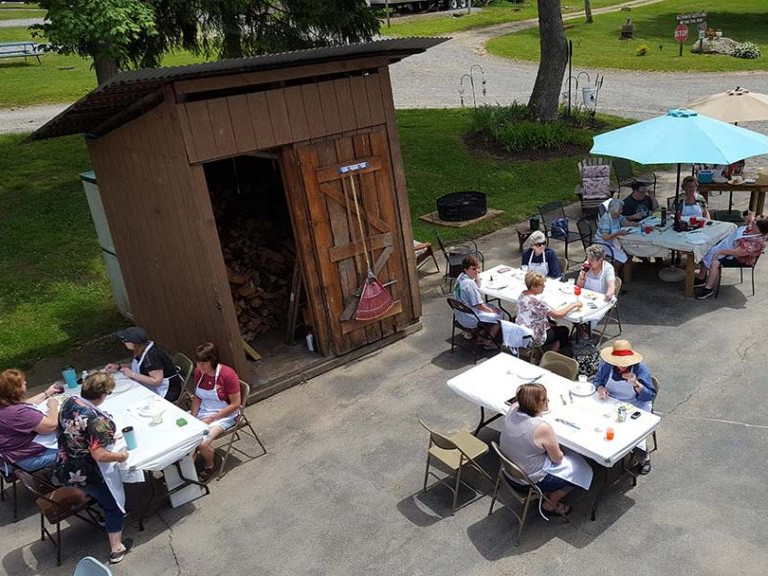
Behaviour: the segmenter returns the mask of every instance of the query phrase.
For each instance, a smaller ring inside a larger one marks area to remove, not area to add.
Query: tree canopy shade
[[[165,53],[176,48],[183,48],[210,56],[230,58],[365,41],[378,33],[379,23],[364,0],[40,0],[39,5],[48,11],[46,23],[34,27],[43,32],[60,51],[93,58],[98,80],[100,85],[120,69],[157,66]]]

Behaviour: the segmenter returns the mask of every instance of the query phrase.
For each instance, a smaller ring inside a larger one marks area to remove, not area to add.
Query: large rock
[[[727,37],[716,37],[712,39],[705,38],[694,43],[691,49],[691,52],[696,53],[702,52],[702,42],[703,44],[703,53],[708,54],[718,54],[731,55],[739,46],[741,44]]]

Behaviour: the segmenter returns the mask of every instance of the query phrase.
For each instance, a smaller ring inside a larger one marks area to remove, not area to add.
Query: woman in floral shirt
[[[111,563],[120,562],[131,547],[131,539],[122,540],[123,514],[103,478],[98,463],[123,462],[128,459],[128,451],[111,452],[107,448],[114,443],[115,425],[111,418],[98,408],[115,387],[114,379],[107,373],[93,373],[86,378],[82,385],[81,397],[71,397],[64,402],[59,412],[58,441],[59,450],[55,472],[57,477],[62,484],[80,488],[97,501],[105,513],[105,527],[109,538]]]
[[[540,271],[528,271],[525,277],[526,290],[521,295],[517,302],[517,313],[515,321],[518,325],[526,326],[533,331],[534,342],[545,350],[557,351],[568,343],[569,333],[568,328],[551,324],[548,318],[559,319],[565,317],[573,310],[581,307],[582,303],[578,300],[559,309],[551,309],[540,297],[544,289],[546,278]]]

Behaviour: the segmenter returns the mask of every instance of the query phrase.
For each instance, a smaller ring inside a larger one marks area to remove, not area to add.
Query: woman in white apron
[[[130,327],[117,333],[117,336],[134,355],[131,365],[107,364],[106,371],[113,372],[118,370],[128,377],[143,385],[170,402],[175,402],[179,397],[183,383],[181,375],[166,351],[149,339],[145,330],[139,327]]]
[[[699,218],[704,218],[711,219],[710,213],[706,201],[702,195],[697,192],[697,181],[695,177],[691,176],[687,176],[683,180],[681,187],[684,193],[685,197],[678,201],[677,210],[681,212],[681,216],[684,220],[693,216]]]
[[[528,248],[523,252],[521,262],[523,266],[527,266],[529,271],[537,271],[541,273],[546,277],[557,279],[561,278],[563,274],[555,251],[546,246],[546,238],[543,232],[539,231],[535,231],[530,236],[528,240]]]
[[[542,491],[545,497],[544,511],[561,515],[569,514],[572,508],[560,500],[575,487],[589,488],[592,478],[592,469],[581,455],[561,449],[552,426],[538,416],[542,413],[548,411],[547,389],[542,384],[534,383],[521,385],[516,391],[517,405],[511,408],[505,417],[500,440],[500,450],[509,459],[519,466]]]
[[[628,256],[619,243],[618,238],[628,234],[624,227],[635,227],[639,225],[637,222],[632,222],[628,220],[622,215],[623,205],[623,201],[618,199],[613,199],[609,202],[607,212],[599,219],[594,238],[595,243],[608,246],[611,250],[613,260],[617,267],[624,264],[628,260]]]
[[[642,355],[633,350],[629,341],[621,339],[614,341],[613,345],[600,350],[602,361],[593,381],[600,398],[612,397],[646,411],[650,412],[656,392],[649,369],[644,365]],[[651,469],[650,459],[645,451],[645,439],[636,447],[643,451],[640,462],[640,474],[648,474]]]
[[[240,382],[237,374],[232,368],[219,362],[219,351],[213,343],[205,343],[197,347],[194,357],[196,364],[194,379],[196,383],[195,395],[192,401],[191,414],[209,425],[209,432],[199,449],[199,453],[203,460],[203,469],[200,476],[201,482],[206,482],[212,478],[215,473],[214,452],[212,445],[213,440],[235,425],[239,413],[241,402]]]
[[[587,259],[582,266],[576,281],[576,284],[584,289],[603,294],[606,301],[612,300],[615,296],[616,281],[614,268],[611,264],[605,261],[605,249],[603,245],[595,244],[588,247],[586,251]],[[586,338],[591,337],[591,332],[603,318],[603,314],[579,326],[579,333]]]

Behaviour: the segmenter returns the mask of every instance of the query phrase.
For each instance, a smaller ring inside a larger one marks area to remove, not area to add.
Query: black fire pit
[[[436,202],[438,215],[441,220],[452,222],[466,221],[482,217],[487,213],[487,205],[486,196],[484,193],[473,191],[461,191],[448,194],[438,198]]]

